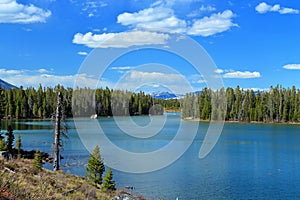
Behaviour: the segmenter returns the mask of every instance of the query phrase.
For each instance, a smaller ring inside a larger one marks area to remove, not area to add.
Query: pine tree
[[[7,150],[10,152],[8,153],[12,153],[13,147],[13,143],[15,138],[14,137],[13,130],[11,125],[9,125],[7,129],[6,135],[7,137],[6,143],[7,147]]]
[[[97,185],[97,184],[101,185],[102,183],[102,176],[105,170],[104,163],[103,165],[103,160],[101,157],[100,149],[99,148],[97,144],[96,146],[91,154],[91,156],[88,160],[88,164],[86,170],[87,176],[90,183],[93,184]]]
[[[35,170],[40,171],[42,170],[42,166],[43,164],[41,155],[39,150],[36,150],[36,152],[34,158],[33,166]]]
[[[17,140],[16,139],[16,144],[18,155],[18,159],[22,158],[21,157],[21,145],[22,147],[21,141],[21,137],[19,133]]]
[[[112,182],[113,176],[113,174],[111,168],[108,168],[108,170],[105,176],[104,177],[103,189],[106,191],[109,190],[116,190],[115,186],[115,182],[113,180]]]
[[[2,135],[1,130],[0,128],[0,151],[6,151],[7,149],[6,142],[5,144],[4,137]]]

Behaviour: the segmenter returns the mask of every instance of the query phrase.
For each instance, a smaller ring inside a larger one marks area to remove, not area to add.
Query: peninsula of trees
[[[223,118],[227,121],[241,121],[270,122],[274,122],[278,123],[283,122],[292,122],[296,123],[300,122],[300,90],[294,86],[291,88],[282,88],[280,85],[275,87],[270,87],[269,91],[262,91],[244,90],[239,87],[234,88],[221,89],[217,91],[213,91],[210,89],[205,88],[197,94],[187,94],[181,103],[182,107],[182,118],[189,118],[202,120],[221,119]]]

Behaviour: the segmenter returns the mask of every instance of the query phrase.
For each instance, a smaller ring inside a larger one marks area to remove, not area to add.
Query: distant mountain
[[[3,89],[8,90],[12,88],[16,88],[17,90],[17,87],[4,81],[0,79],[0,89]]]
[[[169,92],[154,92],[150,94],[153,98],[162,99],[179,99],[184,97],[184,95],[171,93]]]

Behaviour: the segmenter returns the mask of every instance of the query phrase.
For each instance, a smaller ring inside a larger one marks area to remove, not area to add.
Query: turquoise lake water
[[[113,170],[118,189],[133,185],[135,194],[140,194],[151,199],[158,199],[163,197],[167,199],[210,199],[300,199],[300,125],[260,124],[226,123],[219,141],[209,155],[203,159],[198,159],[198,154],[209,123],[200,123],[196,137],[191,145],[179,159],[167,167],[157,171],[139,174],[128,173]],[[175,137],[180,123],[186,123],[186,134],[189,134],[189,127],[199,123],[180,121],[180,115],[171,113],[165,116],[167,120],[162,130],[157,135],[144,139],[137,139],[125,134],[118,127],[113,118],[101,118],[97,119],[109,140],[119,147],[129,151],[143,153],[153,151],[165,146]],[[72,119],[68,119],[68,139],[63,139],[64,148],[61,154],[64,158],[61,162],[63,171],[78,175],[84,175],[87,161],[89,154],[81,140],[76,129],[86,132],[84,140],[93,144],[98,130],[91,124],[91,119],[77,119],[76,128]],[[28,150],[37,149],[51,153],[54,134],[54,126],[51,121],[39,120],[12,122],[15,135],[21,134],[23,148]],[[146,126],[152,118],[146,116],[131,117],[135,123],[141,126]],[[186,141],[182,138],[174,144],[181,145]],[[52,169],[51,164],[45,164],[46,168]],[[5,127],[5,122],[2,122],[2,131]],[[113,155],[106,153],[103,158]],[[121,122],[127,118],[118,118]]]

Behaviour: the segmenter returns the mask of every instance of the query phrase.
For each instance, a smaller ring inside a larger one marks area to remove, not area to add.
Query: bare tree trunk
[[[54,144],[54,163],[53,168],[54,166],[54,171],[58,171],[59,169],[59,155],[60,137],[61,121],[62,111],[61,107],[62,103],[62,96],[61,92],[58,92],[57,102],[56,115],[55,133]]]

